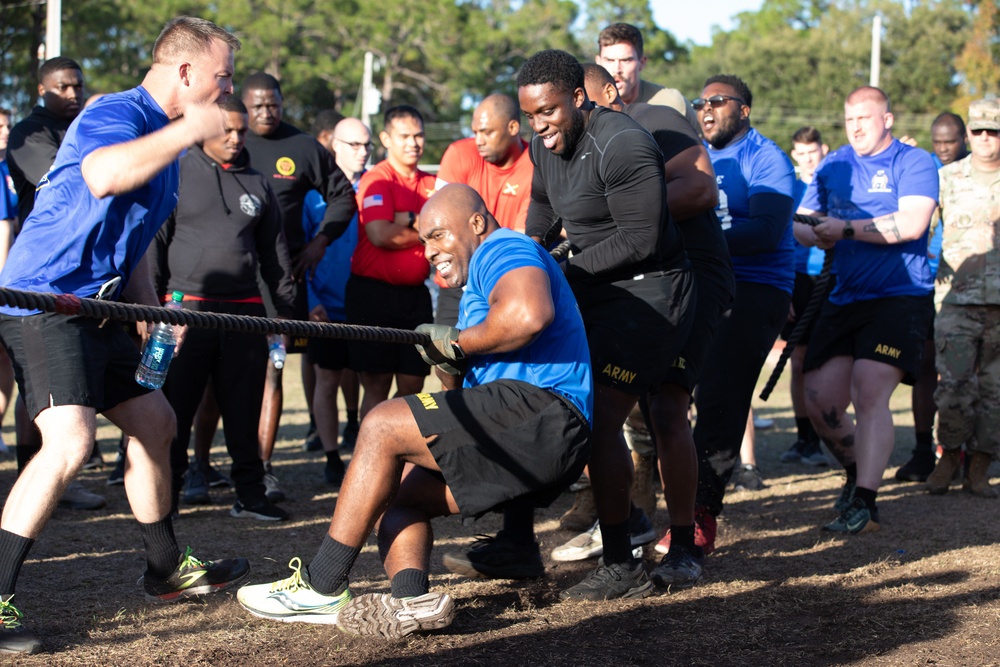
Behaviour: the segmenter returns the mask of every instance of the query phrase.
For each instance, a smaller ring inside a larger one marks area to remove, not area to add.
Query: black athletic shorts
[[[314,337],[309,339],[308,347],[306,352],[308,363],[316,365],[325,370],[339,371],[350,368],[349,359],[349,343],[347,339],[334,338]]]
[[[693,317],[694,284],[691,271],[686,269],[651,272],[631,279],[607,283],[575,283],[573,288],[583,319],[587,335],[595,381],[630,394],[643,395],[662,383],[690,328]]]
[[[839,306],[827,301],[822,310],[807,351],[803,366],[804,373],[819,368],[829,359],[839,356],[849,356],[855,359],[868,359],[888,364],[904,371],[904,383],[912,385],[919,370],[929,321],[933,316],[933,295],[920,296],[901,296],[867,300]]]
[[[67,405],[89,406],[101,413],[129,399],[151,392],[134,381],[141,353],[122,326],[110,322],[101,327],[100,320],[77,316],[69,316],[53,313],[42,313],[23,317],[0,315],[0,337],[10,356],[20,394],[24,397],[29,416],[32,420],[47,407]]]
[[[352,274],[347,283],[345,293],[345,304],[348,320],[351,324],[413,330],[420,324],[432,322],[433,317],[430,297],[427,287],[423,284],[412,286],[399,286]],[[418,376],[428,376],[431,368],[420,356],[413,345],[352,340],[348,343],[350,367],[356,371],[382,374],[397,373]]]
[[[786,323],[782,329],[780,336],[782,340],[788,341],[799,319],[805,313],[817,283],[818,277],[802,273],[796,273],[792,296],[792,305],[796,319]],[[819,318],[819,311],[817,311],[797,344],[807,346]],[[825,303],[836,283],[835,276],[830,275],[827,281],[823,298]]]
[[[457,323],[459,315],[459,305],[464,290],[460,288],[441,288],[438,293],[437,306],[434,321],[436,323],[454,327]]]
[[[694,302],[694,310],[691,328],[680,351],[674,359],[666,377],[666,381],[684,388],[689,392],[693,391],[699,378],[705,359],[723,313],[730,308],[734,297],[734,281],[732,275],[720,276],[716,273],[707,273],[696,270],[695,275],[696,292]]]
[[[476,518],[492,510],[500,510],[513,499],[526,500],[537,507],[547,507],[572,483],[578,479],[590,456],[590,426],[570,401],[554,393],[521,381],[499,380],[475,387],[436,393],[421,393],[404,397],[423,435],[436,438],[428,445],[441,471],[441,476],[454,495],[463,518]]]

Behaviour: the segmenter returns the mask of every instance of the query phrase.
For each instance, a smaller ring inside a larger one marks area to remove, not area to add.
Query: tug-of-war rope
[[[30,292],[0,287],[0,304],[18,308],[124,322],[162,322],[199,328],[263,334],[284,334],[301,337],[333,338],[373,342],[430,345],[430,336],[410,330],[336,323],[323,323],[285,319],[275,319],[139,305],[77,297],[73,295]],[[549,252],[557,261],[567,254],[570,246],[568,241],[564,241]]]
[[[830,277],[830,272],[834,257],[834,248],[825,250],[824,260],[821,272],[818,276],[806,308],[798,318],[772,373],[758,397],[766,402],[774,389],[791,354],[804,335],[812,321],[825,301],[826,295],[826,286]],[[792,217],[795,222],[803,223],[815,227],[822,221],[812,216],[796,214]]]

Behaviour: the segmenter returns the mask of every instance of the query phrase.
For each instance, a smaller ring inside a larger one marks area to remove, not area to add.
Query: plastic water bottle
[[[269,358],[274,367],[279,370],[283,368],[287,355],[286,348],[281,334],[269,334],[267,338]]]
[[[168,323],[156,323],[153,328],[143,351],[142,357],[135,376],[137,383],[144,387],[155,390],[161,388],[165,381],[170,363],[172,359],[176,342],[172,325]],[[173,292],[171,300],[165,307],[176,309],[181,309],[184,295],[180,292]]]

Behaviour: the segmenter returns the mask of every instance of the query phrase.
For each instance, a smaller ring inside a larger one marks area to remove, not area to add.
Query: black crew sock
[[[603,542],[603,557],[606,565],[632,563],[632,550],[628,528],[630,522],[626,521],[616,524],[606,524],[602,521],[600,525]]]
[[[13,594],[16,582],[22,565],[35,540],[23,537],[8,531],[0,529],[0,594],[4,599]]]
[[[680,526],[671,524],[670,529],[671,539],[670,544],[672,549],[676,545],[681,547],[685,547],[690,551],[694,551],[695,528],[694,524]]]
[[[347,587],[348,574],[361,551],[360,547],[350,547],[335,540],[326,534],[316,555],[309,564],[308,569],[310,583],[317,592],[326,595],[340,595]]]
[[[421,596],[429,592],[429,584],[428,575],[419,569],[403,569],[391,578],[391,595],[395,598],[408,598]]]
[[[169,576],[178,565],[180,553],[173,530],[171,517],[169,513],[165,518],[153,523],[139,523],[140,529],[145,547],[147,562],[147,574],[163,579]]]
[[[916,444],[914,449],[914,453],[923,452],[929,453],[933,451],[933,435],[931,431],[915,431]]]
[[[857,467],[855,463],[853,463],[844,466],[845,471],[848,481],[856,482],[857,478]]]
[[[343,462],[340,458],[338,451],[336,450],[325,452],[327,463],[328,464],[336,466],[343,468],[344,466]]]
[[[359,410],[346,410],[346,423],[349,425],[358,426],[358,420]]]
[[[311,411],[309,414],[309,426],[308,433],[315,433],[317,426],[316,427],[315,417]]]
[[[519,545],[535,545],[535,536],[533,528],[534,506],[513,503],[504,509],[503,516],[503,532],[505,537],[512,542]]]
[[[874,510],[875,506],[875,502],[877,495],[877,491],[858,486],[855,490],[854,495],[854,499],[861,499],[869,510]]]
[[[796,417],[795,420],[797,431],[798,439],[804,442],[813,442],[818,440],[818,436],[813,427],[811,421],[808,417]]]

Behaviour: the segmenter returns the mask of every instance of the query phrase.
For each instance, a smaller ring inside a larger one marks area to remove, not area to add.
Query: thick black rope
[[[825,300],[827,286],[834,257],[834,251],[831,247],[825,251],[824,261],[821,272],[818,277],[806,308],[799,317],[789,337],[773,371],[766,384],[759,395],[760,399],[766,401],[774,389],[792,352],[805,334],[810,324],[820,309]],[[795,214],[794,221],[815,227],[821,220],[811,216]]]
[[[90,318],[126,322],[164,322],[201,328],[253,333],[341,339],[388,343],[429,345],[432,341],[428,335],[409,330],[335,323],[322,323],[285,319],[274,319],[130,304],[46,293],[30,292],[0,287],[0,304],[25,309],[85,316]],[[569,241],[563,241],[549,252],[558,261],[568,254],[570,247]]]
[[[287,334],[293,336],[332,338],[390,343],[428,345],[431,341],[429,336],[415,331],[334,323],[322,323],[285,319],[274,319],[130,304],[46,293],[27,292],[0,287],[0,304],[21,308],[126,322],[165,322],[175,325],[185,325],[200,328],[264,334]]]

